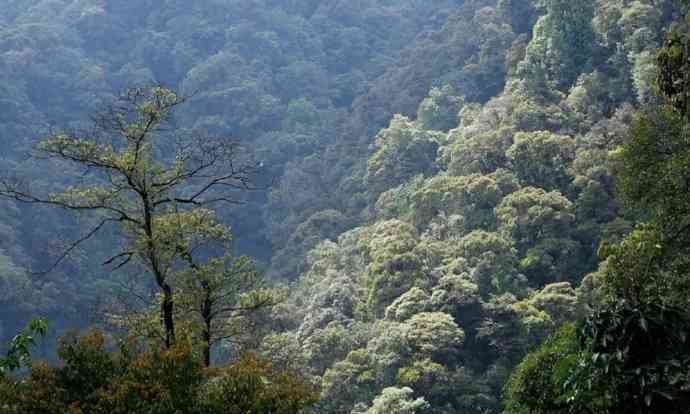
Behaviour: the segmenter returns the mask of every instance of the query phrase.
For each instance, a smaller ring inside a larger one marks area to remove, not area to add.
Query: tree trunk
[[[204,364],[206,367],[210,367],[211,359],[211,346],[210,321],[206,321],[206,325],[204,329],[203,336],[203,350]]]
[[[171,287],[167,283],[163,285],[163,301],[161,306],[163,322],[165,330],[165,343],[167,349],[175,342],[175,333],[173,316],[174,306]]]
[[[212,311],[212,304],[210,288],[206,282],[202,282],[202,287],[204,288],[205,296],[202,308],[202,317],[204,321],[203,343],[204,361],[206,367],[210,367],[211,358],[210,354],[211,350],[212,332],[212,324],[213,320]]]
[[[163,294],[163,300],[161,306],[161,317],[165,332],[165,343],[167,349],[175,342],[175,334],[173,313],[174,309],[173,295],[171,286],[166,282],[165,277],[160,267],[153,235],[153,210],[147,194],[142,191],[141,194],[143,204],[144,226],[144,231],[147,237],[147,255],[156,281]]]

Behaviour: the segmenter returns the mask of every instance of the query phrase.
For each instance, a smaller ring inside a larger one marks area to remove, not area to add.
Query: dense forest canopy
[[[0,412],[295,413],[684,413],[690,403],[690,314],[688,159],[689,34],[687,2],[666,0],[10,0],[0,13],[0,340]]]

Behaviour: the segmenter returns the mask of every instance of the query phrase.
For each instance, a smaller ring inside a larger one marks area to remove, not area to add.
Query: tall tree
[[[67,248],[56,264],[83,243],[108,227],[114,226],[121,236],[122,248],[103,264],[118,269],[134,260],[152,277],[162,296],[161,318],[165,331],[165,344],[169,347],[174,341],[175,335],[173,287],[170,276],[186,264],[184,257],[196,253],[202,244],[199,239],[225,234],[226,227],[216,221],[212,208],[220,203],[239,203],[238,191],[251,188],[255,165],[242,157],[239,145],[229,138],[209,136],[199,132],[190,132],[178,129],[174,122],[174,110],[187,100],[166,87],[156,86],[148,88],[131,88],[122,93],[112,103],[93,114],[91,127],[86,130],[70,130],[50,135],[38,144],[35,155],[76,167],[68,169],[73,180],[83,179],[82,169],[90,179],[88,184],[77,183],[60,192],[44,195],[34,192],[30,182],[8,178],[0,179],[0,195],[23,202],[51,205],[75,212],[91,212],[99,218],[97,224]]]

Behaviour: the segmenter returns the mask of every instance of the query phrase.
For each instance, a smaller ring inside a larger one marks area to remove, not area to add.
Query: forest
[[[686,0],[5,0],[0,11],[0,414],[690,414],[690,3]]]

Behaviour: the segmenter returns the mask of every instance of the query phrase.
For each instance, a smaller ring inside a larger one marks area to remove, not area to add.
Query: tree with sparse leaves
[[[91,129],[66,131],[50,135],[38,144],[35,155],[54,161],[72,165],[86,172],[92,181],[84,185],[75,184],[60,192],[46,195],[36,194],[30,183],[8,178],[0,180],[0,195],[20,202],[45,204],[76,212],[87,212],[95,214],[99,222],[68,248],[60,259],[64,258],[81,244],[112,225],[121,233],[122,249],[103,264],[119,269],[133,261],[148,273],[161,293],[161,318],[165,331],[165,343],[169,348],[175,338],[173,274],[187,266],[186,257],[198,255],[207,240],[223,237],[228,229],[214,218],[213,207],[222,203],[236,204],[239,199],[238,191],[250,189],[256,165],[241,159],[239,144],[229,138],[210,136],[200,133],[187,133],[175,127],[173,111],[187,99],[164,87],[156,86],[148,88],[132,88],[119,95],[112,103],[93,115]]]

